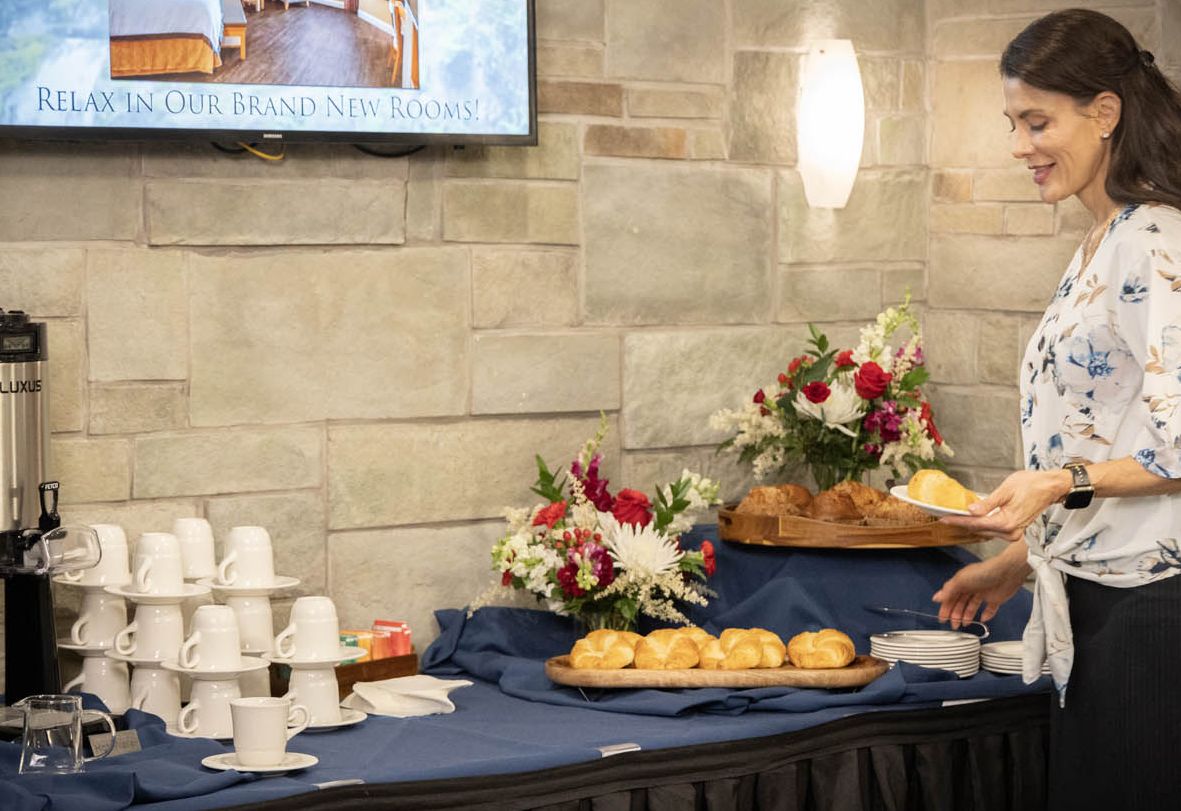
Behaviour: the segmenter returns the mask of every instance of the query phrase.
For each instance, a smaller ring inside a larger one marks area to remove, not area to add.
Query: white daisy
[[[676,568],[683,554],[671,539],[652,528],[651,524],[644,528],[636,524],[620,524],[612,518],[604,527],[604,545],[620,568],[637,576],[657,577]]]

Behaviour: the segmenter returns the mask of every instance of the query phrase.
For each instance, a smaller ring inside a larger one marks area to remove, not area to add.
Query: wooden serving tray
[[[934,521],[926,524],[867,526],[849,523],[827,522],[799,516],[772,516],[736,512],[732,504],[718,510],[719,537],[723,540],[754,545],[821,548],[906,548],[947,546],[980,542],[983,538],[965,530]]]
[[[885,673],[889,666],[887,662],[868,655],[857,656],[853,662],[844,668],[826,669],[803,669],[787,664],[779,668],[732,670],[679,669],[673,670],[621,669],[609,670],[576,669],[569,666],[569,655],[552,657],[545,664],[546,675],[556,683],[570,686],[600,688],[690,688],[707,687],[750,688],[776,686],[823,688],[843,688],[864,686]]]

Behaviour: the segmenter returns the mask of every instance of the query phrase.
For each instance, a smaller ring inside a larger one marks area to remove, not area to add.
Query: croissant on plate
[[[574,669],[623,669],[634,662],[636,646],[642,638],[638,633],[602,629],[592,631],[585,637],[576,642],[570,653],[570,664]]]
[[[856,655],[854,645],[850,637],[837,629],[823,629],[818,632],[804,632],[792,637],[787,646],[787,653],[792,664],[800,668],[811,669],[844,667],[852,662]]]

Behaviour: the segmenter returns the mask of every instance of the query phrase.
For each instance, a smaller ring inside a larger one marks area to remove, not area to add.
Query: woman
[[[945,521],[1015,543],[994,559],[964,567],[935,594],[941,617],[958,627],[984,606],[985,621],[1018,590],[1031,568],[1036,575],[1034,610],[1025,633],[1025,679],[1033,681],[1047,656],[1057,691],[1051,712],[1050,799],[1051,808],[1181,808],[1181,324],[1181,97],[1123,26],[1098,12],[1071,9],[1037,19],[1008,45],[1001,60],[1006,115],[1013,128],[1013,155],[1027,165],[1045,203],[1077,196],[1096,219],[1068,268],[1025,354],[1020,371],[1022,433],[1027,470],[1012,474],[966,517]]]

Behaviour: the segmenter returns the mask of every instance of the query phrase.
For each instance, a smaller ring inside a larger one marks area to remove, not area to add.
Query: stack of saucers
[[[980,638],[972,634],[942,630],[910,630],[871,635],[871,653],[875,656],[890,662],[904,661],[924,667],[942,669],[952,671],[962,678],[972,677],[980,669]]]
[[[1008,675],[1023,673],[1023,642],[1018,640],[989,643],[982,646],[981,653],[982,667],[991,672]],[[1042,674],[1049,674],[1048,663],[1043,662]]]

